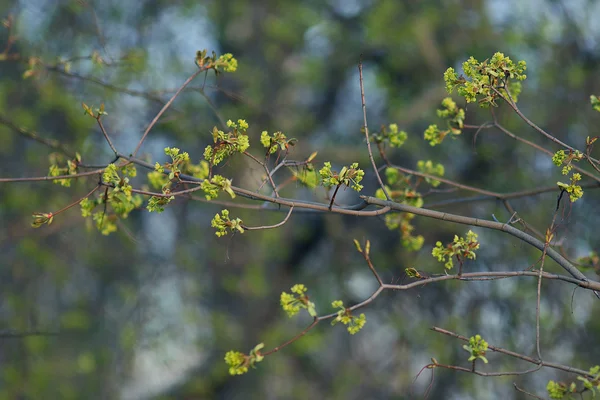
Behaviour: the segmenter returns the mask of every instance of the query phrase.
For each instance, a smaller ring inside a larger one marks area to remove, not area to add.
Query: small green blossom
[[[559,188],[565,191],[569,194],[570,200],[573,203],[579,199],[583,196],[583,189],[577,184],[581,179],[581,174],[575,173],[571,176],[571,180],[570,184],[566,184],[561,182],[556,182]]]
[[[81,157],[79,153],[76,154],[74,159],[67,159],[63,154],[57,153],[50,153],[49,158],[50,164],[48,176],[52,177],[68,175],[74,175],[78,173],[79,164],[81,163]],[[56,184],[59,184],[64,187],[70,187],[72,179],[70,178],[64,178],[62,179],[56,179],[52,181]],[[67,165],[61,167],[58,165],[64,163]]]
[[[211,222],[211,226],[217,229],[215,233],[217,237],[221,237],[227,235],[228,232],[233,232],[237,231],[243,234],[244,230],[242,226],[243,223],[241,219],[237,218],[232,220],[229,216],[229,211],[226,209],[221,211],[221,215],[217,214],[214,217]]]
[[[438,144],[441,144],[444,138],[448,132],[443,132],[439,130],[437,124],[430,124],[424,132],[424,139],[429,142],[432,147]]]
[[[445,170],[443,165],[438,163],[434,164],[431,160],[425,161],[421,160],[417,162],[417,168],[420,172],[425,173],[431,175],[436,175],[441,177],[444,176]],[[429,178],[425,178],[426,181],[434,187],[439,186],[440,182],[436,180],[433,180]]]
[[[488,349],[488,343],[484,340],[482,338],[478,333],[477,335],[473,336],[469,339],[469,345],[463,345],[463,349],[470,353],[470,357],[469,357],[468,361],[473,361],[477,359],[481,359],[485,364],[489,363],[485,356],[486,352]]]
[[[399,148],[404,144],[407,139],[408,135],[405,131],[399,130],[398,125],[394,123],[387,126],[382,126],[380,131],[376,133],[371,134],[371,140],[378,143],[388,142],[391,147]]]
[[[468,230],[466,239],[455,235],[453,242],[445,246],[444,247],[441,241],[437,241],[435,246],[432,251],[432,256],[436,258],[439,262],[443,262],[446,269],[450,270],[454,267],[453,260],[455,256],[461,264],[467,259],[476,259],[476,255],[475,250],[479,249],[480,246],[477,240],[478,235],[470,230]]]
[[[593,108],[595,110],[599,112],[600,112],[600,99],[596,96],[595,95],[591,95],[590,97],[590,101]]]
[[[296,138],[288,139],[286,135],[279,131],[274,133],[271,135],[266,131],[262,131],[260,141],[263,146],[268,149],[266,154],[273,154],[279,149],[283,151],[289,149],[289,147],[294,146],[296,142]]]
[[[334,325],[340,322],[345,325],[348,332],[353,335],[360,331],[366,323],[366,317],[364,313],[362,313],[358,316],[353,316],[350,310],[346,308],[341,300],[336,300],[332,302],[332,307],[341,309],[337,313],[336,319],[332,320],[331,324]]]
[[[232,189],[231,184],[231,180],[227,179],[220,175],[214,175],[210,180],[206,179],[202,182],[201,187],[204,192],[207,200],[211,200],[217,197],[220,190],[224,191],[229,194],[231,198],[235,198],[236,196]]]
[[[282,292],[280,299],[280,303],[284,311],[291,317],[297,314],[302,309],[306,309],[312,317],[316,317],[317,314],[315,306],[313,302],[309,301],[309,297],[305,294],[308,289],[302,284],[296,284],[291,289],[292,294]]]
[[[116,215],[107,215],[103,212],[97,212],[93,214],[92,218],[95,223],[97,228],[103,235],[108,236],[109,234],[117,231],[117,227],[115,222],[116,218]]]
[[[556,382],[551,380],[548,383],[546,388],[551,399],[564,399],[567,393],[575,393],[577,389],[575,383],[571,383],[568,387],[565,383],[560,382]]]
[[[240,352],[230,351],[225,354],[225,360],[226,364],[230,366],[229,371],[229,375],[241,375],[247,372],[248,368],[246,360],[247,360],[247,356]]]
[[[246,133],[249,126],[246,121],[240,119],[236,124],[230,120],[227,122],[227,126],[232,129],[230,132],[226,133],[214,127],[212,132],[214,145],[206,147],[204,151],[204,159],[212,165],[217,165],[225,159],[235,153],[243,153],[249,148],[249,139]]]
[[[160,189],[167,186],[169,182],[169,181],[168,177],[162,172],[156,171],[152,171],[147,174],[148,181],[153,188],[156,189]]]
[[[264,343],[260,343],[253,348],[248,355],[246,355],[240,352],[232,351],[227,352],[224,359],[227,365],[229,365],[229,375],[241,375],[248,372],[248,367],[255,368],[255,364],[259,362],[263,361],[264,357],[260,352],[264,347]]]
[[[137,170],[134,164],[133,163],[129,163],[122,167],[121,168],[121,172],[126,176],[132,177],[132,178],[137,176]]]
[[[344,166],[340,172],[332,171],[330,162],[325,162],[323,167],[319,172],[323,186],[327,187],[343,185],[350,187],[356,191],[360,191],[363,187],[360,183],[364,176],[364,171],[358,168],[358,163],[354,163],[349,167]]]
[[[160,213],[164,211],[164,206],[170,203],[175,197],[173,196],[166,197],[164,196],[152,196],[149,200],[148,202],[147,209],[149,212],[155,212]]]
[[[444,74],[444,80],[446,84],[446,88],[449,94],[456,89],[459,95],[465,98],[468,103],[477,101],[481,107],[497,106],[496,101],[499,95],[493,88],[497,90],[510,90],[514,101],[521,91],[521,87],[520,82],[513,82],[513,80],[522,81],[526,79],[524,72],[526,69],[526,65],[525,61],[519,61],[515,64],[510,58],[501,53],[497,52],[490,59],[480,62],[473,57],[471,57],[466,61],[462,65],[466,78],[457,74],[453,68],[448,68]]]
[[[557,166],[563,166],[562,170],[562,174],[566,175],[570,172],[573,167],[572,163],[581,161],[584,157],[583,153],[577,150],[573,151],[569,150],[568,154],[563,150],[559,150],[554,154],[552,158],[552,162]]]
[[[238,62],[233,56],[231,53],[227,53],[223,55],[219,57],[219,58],[215,63],[215,69],[221,68],[226,72],[234,72],[237,70],[238,66]]]

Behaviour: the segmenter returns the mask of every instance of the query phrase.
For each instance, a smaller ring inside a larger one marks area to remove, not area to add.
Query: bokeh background
[[[317,164],[328,160],[337,166],[357,161],[367,170],[365,194],[377,189],[364,143],[357,63],[362,53],[369,122],[372,128],[395,122],[410,135],[405,147],[387,154],[394,163],[409,168],[427,159],[444,164],[448,179],[502,193],[554,185],[561,175],[548,158],[494,130],[482,131],[474,143],[472,131],[432,149],[421,137],[427,125],[439,122],[434,112],[446,95],[441,73],[471,56],[484,60],[497,51],[528,62],[527,78],[519,103],[525,114],[562,140],[583,149],[585,137],[597,135],[600,116],[589,106],[589,94],[600,94],[600,2],[592,0],[472,0],[456,1],[352,0],[88,1],[0,1],[0,17],[13,16],[15,41],[0,64],[0,174],[2,178],[46,175],[53,150],[16,132],[18,126],[81,152],[85,164],[108,164],[113,156],[93,120],[82,114],[81,102],[106,105],[105,124],[120,152],[131,153],[149,121],[194,69],[195,51],[203,49],[233,53],[240,63],[237,73],[207,77],[199,77],[151,132],[141,151],[150,160],[164,162],[163,147],[180,147],[198,161],[220,119],[247,119],[255,150],[261,130],[280,130],[299,141],[291,157],[300,161],[318,149]],[[365,309],[368,323],[361,332],[351,337],[341,326],[320,325],[302,339],[268,358],[244,376],[229,377],[223,358],[227,350],[247,351],[263,341],[268,349],[285,342],[311,322],[307,314],[290,320],[279,306],[279,294],[298,282],[307,285],[319,311],[330,312],[330,301],[340,298],[350,305],[366,298],[377,285],[351,241],[371,239],[374,264],[386,282],[404,281],[404,267],[439,273],[443,267],[430,256],[432,245],[468,231],[468,227],[417,218],[414,223],[426,242],[421,252],[410,252],[401,246],[398,232],[386,229],[383,219],[317,214],[295,214],[284,227],[217,239],[209,221],[221,207],[202,202],[178,200],[160,215],[137,210],[109,237],[86,225],[77,208],[58,216],[50,227],[30,228],[31,213],[57,210],[88,192],[97,183],[94,178],[66,188],[48,182],[0,183],[0,347],[0,399],[410,399],[422,397],[431,379],[430,370],[415,378],[432,357],[445,364],[469,365],[461,342],[430,331],[434,325],[468,336],[480,333],[491,344],[534,356],[536,280],[528,278],[481,283],[449,282],[404,292],[384,293]],[[547,282],[543,287],[541,345],[544,359],[588,369],[600,359],[598,303],[590,294],[563,283]],[[492,378],[436,369],[429,399],[523,399],[512,383],[544,397],[546,381],[573,378],[550,369],[527,375]],[[477,260],[466,267],[473,271],[521,270],[536,262],[539,252],[501,233],[475,229],[482,243]],[[598,250],[598,195],[589,189],[557,232],[571,258]],[[520,216],[542,232],[550,224],[558,192],[512,201]],[[487,201],[439,206],[445,211],[486,219],[511,217],[501,202]],[[248,161],[237,157],[220,171],[240,186],[256,190],[261,172]],[[555,152],[556,148],[503,106],[495,111],[500,121],[514,132]],[[285,213],[239,209],[235,212],[250,226],[278,223]],[[490,352],[487,371],[522,370],[531,366]],[[324,201],[323,191],[288,185],[284,196]],[[491,120],[490,113],[472,104],[467,107],[467,123],[476,124]],[[427,196],[425,205],[474,194],[454,191]],[[43,65],[36,76],[24,79],[31,57],[38,57]],[[14,337],[10,334],[29,331],[51,332],[57,335]],[[349,190],[340,194],[342,204],[358,202]],[[0,50],[8,43],[8,29],[1,29]],[[105,61],[101,65],[88,59],[94,51]],[[55,64],[70,59],[70,70]],[[548,260],[547,269],[561,271]]]

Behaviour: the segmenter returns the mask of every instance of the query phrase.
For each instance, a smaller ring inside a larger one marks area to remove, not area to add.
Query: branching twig
[[[182,85],[166,104],[161,109],[150,123],[144,132],[133,153],[132,152],[132,156],[136,156],[138,152],[146,138],[149,132],[163,114],[171,105],[174,101],[185,88],[188,84],[192,82],[200,73],[207,71],[208,67],[202,67],[193,73]]]
[[[364,130],[369,157],[374,171],[376,175],[379,184],[387,200],[392,200],[382,180],[375,162],[372,151],[370,142],[370,138],[367,121],[366,107],[364,87],[362,67],[362,55],[358,65],[360,85],[361,97],[363,114],[364,126]]]

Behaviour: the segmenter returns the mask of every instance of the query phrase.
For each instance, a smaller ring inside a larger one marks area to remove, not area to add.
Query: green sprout
[[[304,294],[309,290],[302,284],[295,284],[291,289],[292,294],[284,292],[281,293],[280,299],[280,303],[284,311],[291,317],[297,314],[302,309],[306,309],[312,317],[316,317],[317,315],[316,309],[314,303],[310,301],[308,295]]]
[[[327,187],[344,185],[350,187],[358,192],[362,190],[363,186],[360,183],[364,176],[364,171],[358,168],[358,163],[353,163],[350,167],[344,166],[340,172],[332,171],[330,162],[325,162],[323,168],[319,172],[323,186]]]
[[[554,154],[552,158],[552,162],[557,166],[563,166],[562,170],[562,174],[566,175],[570,172],[573,167],[572,163],[581,161],[584,157],[583,153],[582,153],[577,150],[574,151],[570,150],[568,154],[563,150],[559,150]]]
[[[454,236],[453,242],[448,244],[444,247],[442,242],[438,241],[432,251],[432,256],[436,258],[440,262],[445,262],[444,267],[449,270],[453,268],[453,258],[456,257],[462,268],[462,265],[466,259],[475,259],[476,257],[475,250],[479,249],[479,243],[477,240],[478,235],[470,230],[468,230],[466,239],[457,235]]]
[[[562,382],[557,382],[550,380],[547,385],[546,388],[550,398],[553,399],[563,399],[567,393],[575,393],[577,389],[576,390],[576,385],[573,381],[569,386]]]
[[[232,220],[229,216],[229,211],[226,209],[221,211],[221,216],[217,213],[211,222],[211,226],[217,229],[215,233],[217,237],[221,237],[227,235],[228,232],[233,232],[237,231],[243,234],[244,230],[242,226],[242,220],[238,218]]]
[[[387,127],[382,124],[380,131],[375,133],[371,133],[371,140],[378,144],[386,142],[392,147],[398,148],[402,146],[407,139],[408,135],[405,131],[399,130],[398,125],[396,124],[391,124]]]
[[[463,345],[463,349],[470,353],[470,357],[469,357],[468,361],[475,361],[476,359],[480,359],[487,364],[488,362],[487,357],[486,359],[485,354],[488,349],[488,343],[484,340],[482,338],[479,334],[472,336],[469,340],[469,345]]]
[[[214,127],[212,132],[214,145],[205,147],[204,158],[212,165],[217,165],[225,159],[235,153],[243,153],[249,148],[249,140],[246,132],[249,126],[245,120],[239,119],[237,123],[232,122],[231,120],[227,121],[228,128],[231,128],[231,131],[226,133]]]
[[[566,191],[569,195],[570,201],[573,203],[582,197],[584,193],[582,187],[577,184],[581,179],[581,174],[575,173],[571,176],[571,180],[570,184],[566,184],[561,182],[557,182],[558,187],[562,190]]]
[[[453,138],[455,138],[462,133],[462,130],[464,126],[465,113],[464,109],[459,108],[453,100],[449,97],[442,100],[442,109],[438,109],[437,112],[438,117],[445,119],[447,125],[446,129],[442,130],[435,124],[430,125],[424,132],[424,138],[432,147],[436,145],[441,144],[447,135],[451,134]]]
[[[364,313],[362,313],[358,316],[354,316],[350,310],[344,306],[342,300],[336,300],[332,302],[332,307],[341,309],[337,313],[336,317],[331,323],[333,326],[339,322],[347,326],[347,330],[350,334],[354,335],[362,329],[366,323],[366,318]]]
[[[255,368],[255,364],[259,362],[263,361],[264,357],[260,352],[264,347],[264,343],[260,343],[253,348],[248,355],[240,352],[232,351],[227,352],[224,359],[227,365],[229,365],[229,375],[241,375],[247,372],[249,367]]]
[[[50,225],[52,222],[54,217],[53,213],[33,213],[32,217],[33,219],[32,223],[32,227],[37,228],[45,224]]]
[[[459,95],[465,98],[468,103],[478,101],[480,106],[486,108],[490,106],[497,106],[496,100],[499,96],[499,90],[509,91],[515,103],[521,91],[521,84],[512,80],[522,81],[526,79],[524,72],[526,69],[526,61],[519,61],[515,64],[510,58],[501,53],[497,52],[490,59],[480,62],[473,57],[464,62],[462,66],[466,77],[458,75],[453,68],[448,68],[444,74],[444,80],[446,84],[446,89],[450,95],[455,88]]]
[[[52,177],[70,175],[74,175],[78,173],[78,167],[81,162],[81,157],[79,153],[76,153],[75,158],[66,160],[63,154],[57,153],[50,153],[49,158],[50,164],[48,176]],[[59,184],[64,187],[71,187],[71,178],[54,179],[53,181],[55,184]],[[59,165],[65,163],[67,164],[62,166]]]
[[[434,175],[442,177],[445,173],[445,169],[443,165],[439,163],[435,164],[430,160],[426,161],[421,160],[417,162],[417,167],[418,171],[431,175]],[[425,181],[430,184],[434,187],[440,186],[440,181],[434,180],[429,178],[425,178]]]
[[[261,133],[260,141],[263,146],[267,149],[267,154],[273,154],[279,149],[283,151],[287,151],[290,147],[296,144],[297,140],[293,138],[288,139],[286,135],[279,131],[272,134],[271,136],[266,130]]]
[[[217,54],[213,51],[211,56],[207,55],[208,51],[205,49],[197,52],[195,62],[199,68],[208,69],[213,69],[217,75],[222,71],[227,72],[236,72],[238,65],[238,63],[231,53],[227,53],[222,55],[217,58]]]
[[[172,201],[176,197],[172,196],[152,196],[149,200],[147,206],[147,210],[150,212],[155,212],[160,213],[164,212],[164,207]],[[163,194],[169,194],[170,192],[167,188]]]
[[[590,97],[590,101],[593,108],[595,110],[599,112],[600,112],[600,99],[596,96],[595,95],[591,95]]]
[[[207,200],[211,200],[218,197],[219,191],[221,190],[229,194],[231,198],[235,198],[236,196],[231,186],[231,180],[227,179],[220,175],[215,175],[209,180],[205,178],[201,184],[201,189],[205,192],[205,196]]]

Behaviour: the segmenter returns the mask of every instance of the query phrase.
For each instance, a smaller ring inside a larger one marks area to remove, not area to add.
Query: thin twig
[[[556,363],[537,360],[528,356],[488,344],[488,349],[500,353],[537,365],[541,367],[546,367],[561,370],[567,372],[576,374],[587,377],[593,377],[593,375],[588,371],[583,370],[560,364]],[[430,330],[459,339],[466,342],[469,342],[469,338],[455,333],[439,327],[432,327]]]
[[[103,169],[96,169],[98,170],[83,172],[79,173],[70,175],[50,176],[34,177],[12,178],[0,178],[0,183],[16,183],[21,182],[44,181],[51,181],[63,179],[69,179],[82,177],[100,174],[105,170]]]
[[[171,105],[174,101],[185,88],[188,84],[192,82],[199,74],[207,70],[207,67],[203,67],[194,72],[182,85],[166,104],[162,108],[157,114],[147,127],[133,153],[132,152],[132,156],[135,157],[140,149],[148,134],[152,128],[163,114]]]
[[[392,200],[382,180],[375,162],[374,159],[370,143],[370,139],[367,121],[366,106],[363,77],[362,54],[358,65],[360,85],[361,96],[363,116],[364,132],[365,134],[368,152],[371,163],[379,184],[387,200]]]
[[[289,211],[284,220],[277,224],[268,226],[250,227],[243,225],[242,226],[243,229],[248,230],[254,230],[271,229],[279,227],[285,224],[288,220],[291,215],[294,208],[295,207],[290,207]]]
[[[116,155],[118,155],[118,152],[113,144],[106,131],[101,120],[100,116],[97,117],[99,118],[96,118],[98,124],[105,138],[111,149],[114,153]]]
[[[412,213],[418,215],[461,224],[477,226],[502,231],[516,237],[537,248],[542,252],[545,248],[544,243],[532,236],[507,224],[492,221],[473,218],[430,210],[384,200],[369,196],[362,196],[360,197],[368,203],[390,208],[394,210]],[[583,287],[588,287],[589,279],[557,252],[549,247],[547,251],[549,256],[574,277],[580,280]],[[598,294],[595,295],[600,298]]]

